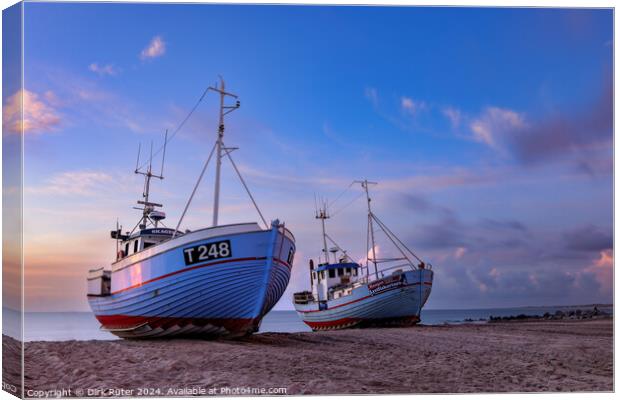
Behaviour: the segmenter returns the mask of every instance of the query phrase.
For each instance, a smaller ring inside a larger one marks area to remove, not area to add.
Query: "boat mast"
[[[238,100],[235,106],[226,106],[225,101],[226,95],[237,99],[237,96],[231,93],[225,92],[225,83],[222,77],[220,75],[220,86],[210,87],[208,89],[218,92],[220,95],[220,110],[219,115],[218,136],[216,144],[216,170],[214,194],[213,217],[213,226],[217,226],[218,222],[219,208],[220,186],[221,165],[223,145],[223,140],[225,128],[224,121],[224,116],[240,106]]]
[[[162,207],[162,204],[154,203],[149,201],[150,187],[151,178],[156,178],[162,180],[164,179],[163,174],[163,167],[165,159],[165,152],[167,141],[167,135],[168,131],[166,130],[162,160],[162,167],[160,175],[152,174],[153,143],[151,142],[149,162],[146,171],[142,171],[139,165],[140,160],[141,144],[139,147],[138,155],[136,165],[135,174],[139,174],[145,176],[145,182],[142,196],[144,200],[137,201],[137,203],[143,206],[141,209],[143,213],[139,226],[140,229],[145,229],[149,220],[149,214],[157,207]]]
[[[218,133],[218,138],[209,155],[195,184],[175,229],[172,239],[176,236],[178,230],[200,184],[211,159],[217,149],[216,171],[214,195],[213,222],[213,226],[217,226],[218,222],[219,208],[220,177],[221,165],[221,160],[223,156],[228,156],[236,171],[240,177],[244,186],[249,193],[249,191],[229,153],[237,148],[226,148],[223,143],[224,129],[224,116],[240,107],[240,102],[237,95],[225,91],[225,82],[220,75],[220,85],[210,86],[206,89],[201,98],[194,108],[188,115],[186,119],[190,116],[209,90],[214,91],[220,94],[220,107]],[[228,96],[237,99],[234,105],[225,105],[225,98]],[[260,211],[256,205],[250,193],[249,195],[262,218]],[[264,219],[263,217],[263,221],[267,225]]]
[[[322,231],[323,247],[323,251],[325,258],[325,263],[328,264],[329,262],[329,255],[327,245],[327,236],[325,226],[325,220],[329,218],[327,211],[327,207],[324,203],[321,208],[316,211],[315,218],[321,220]]]
[[[373,221],[373,215],[371,209],[371,199],[369,195],[368,184],[375,185],[378,183],[376,182],[371,182],[366,179],[363,181],[353,181],[356,183],[360,183],[365,192],[367,200],[368,218],[368,229],[370,236],[371,241],[372,257],[372,261],[374,265],[375,274],[375,278],[378,279],[378,272],[376,255],[375,244],[374,232]]]

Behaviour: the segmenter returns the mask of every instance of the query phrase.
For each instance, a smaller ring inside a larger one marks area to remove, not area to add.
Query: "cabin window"
[[[133,249],[133,253],[136,253],[138,250],[138,240],[135,240],[134,243]]]
[[[351,268],[349,267],[346,268],[346,273],[349,274],[351,274]]]
[[[342,276],[343,274],[343,268],[338,268],[338,276]]]
[[[129,251],[129,243],[128,241],[125,245],[125,255],[128,255]]]
[[[324,281],[325,277],[325,271],[321,271],[321,279],[323,279]]]
[[[329,278],[335,278],[336,274],[334,273],[336,272],[335,269],[330,269],[329,272]]]

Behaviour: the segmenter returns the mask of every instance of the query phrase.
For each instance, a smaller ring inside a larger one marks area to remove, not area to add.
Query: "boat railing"
[[[293,298],[294,296],[294,302],[297,304],[306,304],[314,301],[314,297],[312,293],[313,292],[306,291],[302,292],[294,293]]]
[[[289,238],[294,244],[295,242],[295,237],[291,231],[287,228],[284,226],[282,226],[283,230],[283,234]]]
[[[432,264],[425,264],[422,266],[417,266],[411,263],[400,263],[390,266],[386,267],[377,271],[378,274],[380,274],[379,279],[385,277],[387,271],[396,270],[400,268],[408,268],[413,271],[416,271],[422,269],[432,269]],[[368,273],[368,274],[359,278],[356,282],[369,283],[372,279],[373,273]]]

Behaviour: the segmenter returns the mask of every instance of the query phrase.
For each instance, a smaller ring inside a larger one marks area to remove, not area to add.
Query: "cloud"
[[[459,247],[458,247],[455,249],[453,257],[458,260],[459,259],[461,259],[465,254],[467,250],[466,247],[461,247],[463,246]]]
[[[608,150],[611,156],[611,144],[613,137],[613,97],[611,85],[608,85],[596,101],[581,107],[576,110],[569,110],[551,115],[536,122],[526,129],[515,132],[510,144],[516,157],[524,163],[536,163],[552,158],[560,157],[572,152],[583,153],[585,151],[600,148]]]
[[[415,194],[403,193],[398,193],[392,197],[389,202],[396,205],[401,206],[416,213],[433,213],[444,216],[450,216],[454,213],[450,209],[435,204],[423,196]]]
[[[413,209],[421,215],[414,224],[404,224],[400,229],[402,240],[423,258],[434,265],[436,274],[435,296],[442,299],[432,303],[434,307],[453,306],[455,301],[466,307],[479,307],[483,304],[493,307],[523,305],[586,304],[594,302],[607,302],[612,299],[610,285],[602,282],[606,279],[611,283],[612,245],[611,233],[604,229],[593,226],[578,226],[568,230],[539,230],[516,219],[483,217],[473,219],[460,216],[456,211],[419,196],[399,195],[390,203],[400,207]],[[404,210],[396,207],[395,212],[406,215]]]
[[[328,122],[323,122],[322,130],[325,136],[336,143],[339,146],[343,148],[350,148],[350,149],[354,147],[351,142],[351,141],[347,139],[342,137],[336,132],[334,130]]]
[[[454,188],[458,186],[477,186],[494,184],[505,177],[511,171],[496,169],[492,170],[486,169],[482,170],[478,170],[459,168],[454,168],[450,170],[443,169],[433,172],[427,174],[419,173],[415,175],[392,179],[385,179],[381,181],[381,187],[393,190],[418,189],[422,189],[427,192],[437,190]]]
[[[584,252],[601,252],[613,248],[613,238],[611,229],[605,230],[593,225],[586,225],[567,232],[563,235],[566,244],[566,248],[570,250]]]
[[[424,131],[428,133],[432,131],[419,122],[417,117],[421,117],[422,115],[429,116],[429,111],[432,111],[432,105],[422,100],[417,100],[407,96],[402,96],[396,99],[398,103],[394,104],[390,101],[389,108],[385,107],[380,107],[380,98],[377,89],[372,87],[366,87],[364,91],[364,96],[372,105],[375,112],[382,118],[396,127],[404,131],[410,131],[414,130],[417,132]]]
[[[92,196],[101,194],[101,189],[112,184],[114,180],[110,175],[103,172],[93,171],[69,171],[57,174],[48,179],[44,185],[40,186],[32,186],[24,188],[26,193],[34,194],[69,195]]]
[[[379,102],[379,98],[378,93],[376,88],[370,87],[366,87],[364,93],[365,97],[371,102],[374,107],[377,107]]]
[[[611,298],[613,294],[613,275],[614,257],[612,248],[599,252],[599,256],[590,267],[587,271],[593,274],[600,285],[602,292]]]
[[[524,224],[518,221],[514,220],[499,220],[486,218],[482,220],[481,225],[486,228],[494,230],[513,230],[525,232],[527,229]]]
[[[576,161],[576,169],[577,171],[592,177],[603,174],[611,174],[613,167],[613,159],[610,148],[606,157],[602,154],[596,154],[596,152],[584,152],[583,156],[579,157]],[[594,154],[587,154],[592,153]]]
[[[327,186],[340,189],[350,183],[349,178],[326,177],[310,176],[302,176],[298,174],[289,175],[278,172],[272,172],[254,168],[243,164],[239,164],[238,167],[244,176],[250,176],[256,180],[257,184],[264,184],[274,185],[281,188],[283,184],[292,187],[296,186],[305,188],[310,187],[323,188]],[[294,173],[298,171],[291,171]]]
[[[150,59],[162,56],[166,50],[166,44],[160,36],[155,36],[151,41],[146,48],[143,49],[139,57],[144,60],[146,59]]]
[[[373,258],[373,247],[372,247],[368,249],[366,253],[366,257],[361,258],[357,260],[357,263],[361,265],[366,265],[367,260],[369,260],[368,265],[372,265],[372,261],[369,261],[374,259]],[[384,256],[382,248],[379,244],[375,243],[374,248],[374,257],[376,257],[376,259],[381,259],[381,256]]]
[[[57,96],[49,96],[46,92],[46,99],[50,105],[57,107],[56,104],[61,104],[63,111],[63,126],[85,125],[98,129],[104,127],[118,129],[127,129],[137,133],[142,133],[155,131],[166,125],[167,112],[156,111],[145,113],[140,105],[136,103],[126,95],[103,87],[101,80],[92,75],[84,75],[71,73],[61,68],[56,68],[48,65],[45,70],[49,70],[48,80],[47,84],[51,87]]]
[[[126,99],[114,93],[106,91],[90,85],[71,87],[70,97],[71,95],[73,109],[77,115],[103,126],[118,126],[126,128],[134,132],[143,133],[158,128],[157,123],[157,118],[145,116],[138,110],[136,106]]]
[[[401,193],[398,197],[397,202],[401,204],[414,211],[418,211],[422,212],[426,211],[430,211],[434,209],[434,205],[427,199],[424,196]]]
[[[18,91],[6,100],[3,109],[3,128],[9,132],[18,133],[36,133],[47,132],[60,125],[61,119],[58,113],[51,103],[57,101],[55,95],[49,91],[45,93],[41,96],[34,92],[25,89]],[[22,101],[23,103],[23,122],[22,119]]]
[[[468,247],[468,243],[472,239],[468,232],[467,228],[454,214],[445,215],[435,222],[428,224],[421,225],[410,241],[412,243],[416,243],[421,246],[430,249],[442,249],[460,247]]]
[[[101,76],[107,75],[112,76],[117,75],[119,71],[118,69],[111,64],[101,65],[97,63],[91,63],[89,66],[89,70]]]
[[[427,104],[423,101],[417,101],[409,97],[402,96],[401,99],[401,109],[402,111],[411,115],[414,115],[421,111],[427,110]]]
[[[510,155],[521,164],[532,165],[555,160],[567,160],[574,164],[578,171],[591,175],[602,173],[610,173],[612,168],[613,110],[613,100],[612,87],[608,83],[596,100],[575,109],[569,109],[543,115],[538,118],[526,118],[524,114],[510,109],[495,107],[486,107],[480,115],[470,121],[469,126],[474,140],[484,144],[506,155]]]
[[[496,149],[499,149],[501,138],[509,135],[517,129],[525,127],[525,123],[522,115],[512,110],[495,107],[487,107],[479,117],[473,120],[470,124],[470,128],[473,133],[473,139]]]
[[[443,115],[449,120],[453,128],[458,128],[460,125],[462,117],[462,114],[460,110],[456,108],[452,107],[446,107],[442,109],[442,111]]]

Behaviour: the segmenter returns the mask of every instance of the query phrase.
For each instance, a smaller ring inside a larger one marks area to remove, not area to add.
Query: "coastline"
[[[479,392],[516,392],[613,391],[613,319],[605,318],[589,320],[541,320],[436,326],[416,326],[409,328],[361,329],[307,333],[262,333],[240,340],[224,340],[210,341],[183,339],[148,341],[97,341],[25,342],[25,389],[36,392],[72,389],[71,395],[142,395],[241,394],[222,390],[286,388],[286,394],[460,393]],[[3,351],[14,347],[19,342],[3,335]],[[75,394],[76,389],[100,392]],[[139,388],[153,390],[149,393],[138,393]],[[132,392],[114,392],[109,390],[123,390]]]

